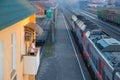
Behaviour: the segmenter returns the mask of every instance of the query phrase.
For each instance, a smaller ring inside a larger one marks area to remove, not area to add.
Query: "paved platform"
[[[52,51],[51,49],[52,54],[53,55],[49,57],[42,60],[41,65],[39,68],[38,74],[36,76],[36,80],[82,80],[82,79],[79,67],[75,56],[74,51],[73,49],[70,41],[69,38],[66,27],[62,13],[59,13],[57,21],[56,32],[55,38],[55,42],[52,46]]]

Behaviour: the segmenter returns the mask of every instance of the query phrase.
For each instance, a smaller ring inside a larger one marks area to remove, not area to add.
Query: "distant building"
[[[37,9],[40,10],[35,14],[38,15],[45,16],[45,9],[41,6],[38,4],[34,4]]]
[[[96,3],[94,4],[99,3],[103,3],[103,4],[108,0],[92,0],[92,3]]]
[[[36,14],[37,14],[37,18],[48,17],[47,14],[48,11],[49,13],[49,10],[56,7],[56,5],[55,0],[29,0],[29,2],[33,5],[39,10]],[[53,12],[54,12],[54,11],[53,10]]]
[[[25,64],[24,61],[24,55],[26,55],[28,54],[28,50],[31,43],[33,39],[35,39],[37,29],[37,25],[34,23],[36,23],[35,18],[35,14],[37,11],[37,9],[30,5],[28,1],[27,3],[27,0],[15,0],[12,2],[10,2],[6,0],[2,0],[1,2],[0,0],[0,80],[35,80],[35,74],[28,73],[28,74],[24,72],[26,71],[24,65]],[[27,63],[29,64],[34,67],[32,63],[31,65],[31,62]],[[42,31],[39,31],[40,35]],[[28,66],[27,66],[28,68],[30,67]]]

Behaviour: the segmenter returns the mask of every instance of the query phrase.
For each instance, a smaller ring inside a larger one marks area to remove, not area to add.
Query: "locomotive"
[[[117,40],[109,36],[105,31],[101,29],[94,23],[90,21],[85,18],[80,16],[81,15],[77,16],[73,15],[72,17],[73,23],[74,23],[72,28],[73,30],[73,31],[77,37],[77,38],[79,42],[80,46],[82,46],[82,54],[85,61],[88,65],[91,70],[92,73],[95,78],[95,80],[120,80],[120,41]]]

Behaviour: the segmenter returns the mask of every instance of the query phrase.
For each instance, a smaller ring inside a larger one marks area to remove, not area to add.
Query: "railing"
[[[38,51],[33,55],[27,54],[23,56],[24,60],[24,74],[36,75],[37,73],[40,62],[40,48],[38,48]]]

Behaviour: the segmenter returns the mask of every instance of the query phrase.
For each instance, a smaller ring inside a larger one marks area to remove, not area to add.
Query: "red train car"
[[[79,45],[83,47],[83,53],[81,54],[85,55],[83,57],[87,63],[89,68],[91,69],[91,72],[92,74],[95,78],[95,80],[120,80],[120,41],[116,40],[117,39],[112,38],[106,33],[102,30],[96,25],[92,22],[88,20],[82,20],[78,18],[77,19],[77,20],[73,22],[76,24],[77,28],[74,28],[76,32],[76,35],[80,43],[81,41],[82,45]]]

